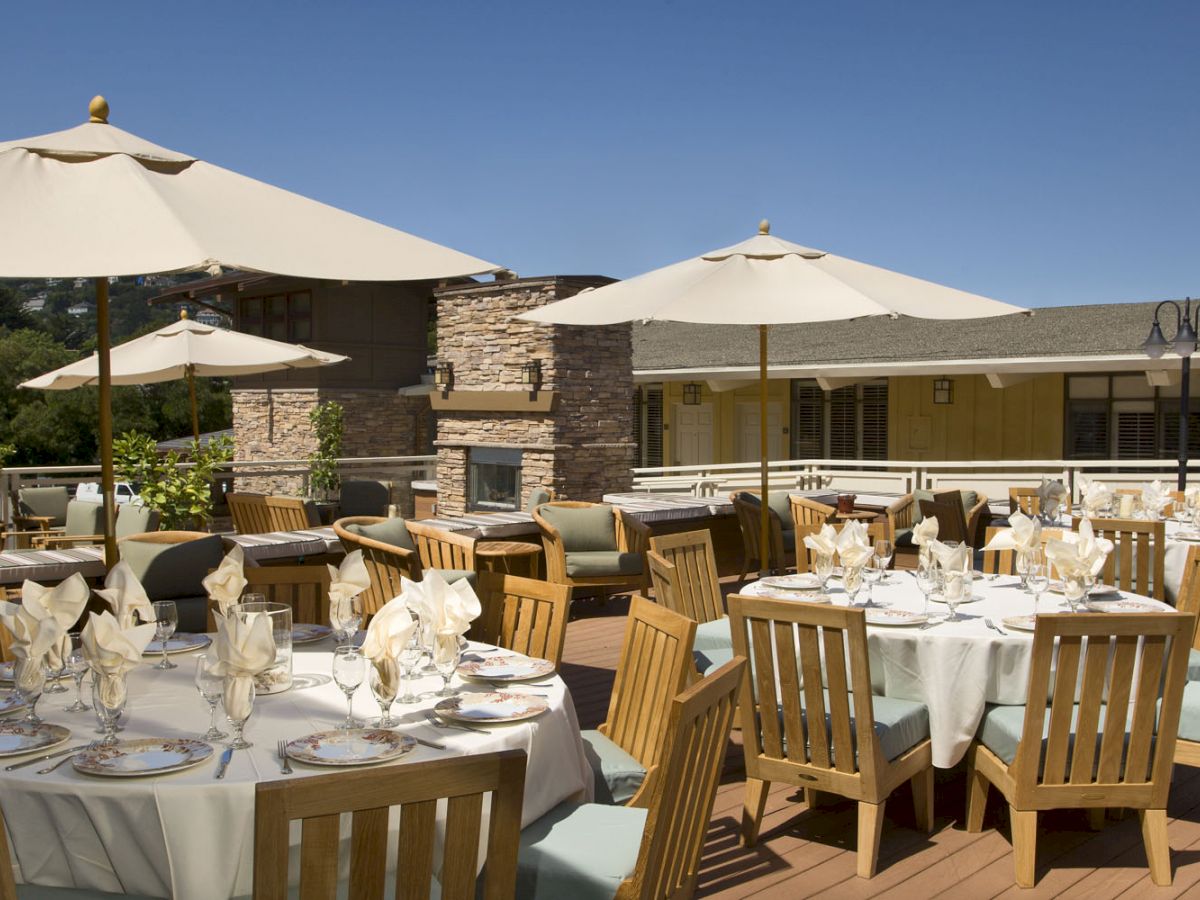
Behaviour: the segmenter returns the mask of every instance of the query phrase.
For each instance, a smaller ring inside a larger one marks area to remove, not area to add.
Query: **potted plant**
[[[199,530],[207,527],[212,518],[213,498],[212,486],[215,469],[233,458],[233,440],[227,436],[214,439],[202,446],[194,439],[188,457],[189,466],[181,466],[181,455],[176,451],[159,455],[153,438],[131,430],[115,439],[113,444],[115,469],[121,478],[132,483],[145,505],[161,513],[160,527],[165,530]]]
[[[317,440],[317,450],[309,457],[310,467],[308,483],[310,498],[320,501],[333,502],[340,487],[340,477],[337,466],[337,460],[341,456],[344,431],[344,408],[335,401],[326,401],[315,406],[309,413],[309,419]]]

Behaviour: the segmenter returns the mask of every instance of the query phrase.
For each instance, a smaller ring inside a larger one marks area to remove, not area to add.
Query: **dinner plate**
[[[15,691],[7,694],[0,695],[0,716],[8,715],[24,709],[26,705]]]
[[[1112,599],[1116,599],[1120,597],[1120,591],[1114,586],[1097,583],[1093,587],[1089,593],[1089,598],[1100,598],[1109,597]],[[1062,595],[1065,594],[1065,583],[1060,580],[1052,581],[1048,589],[1049,593]]]
[[[496,654],[461,662],[456,671],[461,676],[501,682],[517,682],[544,677],[555,673],[554,664],[548,660],[528,657],[515,654]]]
[[[0,725],[0,757],[5,757],[19,755],[49,748],[65,742],[70,736],[71,732],[69,728],[44,722],[36,725],[21,721]]]
[[[14,672],[15,664],[11,661],[0,663],[0,683],[11,683],[14,679]]]
[[[433,710],[441,717],[450,721],[477,724],[518,722],[536,717],[549,709],[549,702],[540,696],[499,691],[482,693],[464,693],[438,702]]]
[[[784,576],[770,576],[760,580],[765,587],[792,591],[819,591],[822,585],[821,580],[818,576],[812,573],[800,573]]]
[[[1170,539],[1183,541],[1194,542],[1200,541],[1200,531],[1190,530],[1178,531],[1168,536]]]
[[[1151,601],[1132,598],[1122,598],[1113,600],[1089,600],[1086,606],[1089,611],[1111,613],[1132,613],[1161,612],[1165,611],[1163,606]]]
[[[178,633],[168,639],[166,643],[166,651],[168,655],[189,652],[209,646],[213,640],[205,634]],[[162,641],[153,639],[147,645],[143,655],[162,655]]]
[[[1036,616],[1030,614],[1026,615],[1011,616],[1002,619],[1002,624],[1011,629],[1022,631],[1034,632],[1036,624]]]
[[[417,744],[415,738],[385,729],[355,728],[346,730],[334,730],[315,733],[290,741],[286,748],[287,755],[292,759],[303,763],[324,766],[353,766],[374,764],[397,758],[410,752]]]
[[[329,626],[315,624],[301,623],[293,625],[292,634],[292,644],[301,644],[319,641],[331,635],[334,630]]]
[[[926,614],[898,608],[886,607],[880,608],[870,607],[865,610],[865,619],[867,624],[881,626],[907,626],[923,624],[929,619]]]
[[[121,741],[111,745],[100,745],[81,751],[72,758],[72,765],[78,772],[91,775],[117,777],[132,777],[162,774],[187,769],[208,759],[213,753],[212,746],[200,740],[187,738],[173,739],[146,738]]]
[[[824,604],[832,603],[833,598],[827,594],[813,593],[781,590],[769,591],[771,590],[757,592],[756,596],[801,603]]]

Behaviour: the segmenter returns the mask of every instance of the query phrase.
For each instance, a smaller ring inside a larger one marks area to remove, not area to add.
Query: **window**
[[[634,426],[638,466],[643,467],[661,467],[663,463],[662,447],[663,403],[663,393],[661,385],[647,385],[638,387],[635,391],[634,401],[635,405]]]
[[[1176,457],[1178,450],[1179,386],[1155,388],[1140,374],[1067,376],[1067,404],[1064,454],[1067,459],[1164,459]],[[1200,455],[1200,400],[1194,398],[1190,404],[1188,441],[1190,454]],[[1190,390],[1194,393],[1199,385],[1194,380]]]
[[[302,343],[312,340],[312,298],[309,290],[287,294],[279,294],[262,297],[240,298],[238,305],[238,331],[285,342]]]
[[[868,459],[886,459],[888,448],[888,389],[886,381],[848,386],[826,392],[812,379],[792,380],[791,451],[792,458]]]

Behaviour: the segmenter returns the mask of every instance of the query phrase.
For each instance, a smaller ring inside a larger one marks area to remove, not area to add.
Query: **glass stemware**
[[[371,661],[369,673],[369,686],[379,706],[381,714],[376,724],[379,728],[393,728],[401,723],[391,715],[391,709],[395,701],[400,677],[399,666],[396,660],[385,658]]]
[[[458,666],[463,652],[467,644],[456,632],[438,633],[434,638],[433,664],[438,674],[442,677],[443,683],[442,688],[435,696],[444,697],[454,696],[454,692],[450,687],[451,680]]]
[[[864,566],[847,566],[843,565],[843,572],[842,576],[843,588],[852,604],[856,596],[863,589],[863,572]]]
[[[222,698],[226,718],[233,730],[232,738],[226,745],[232,749],[248,749],[254,745],[244,737],[244,728],[253,711],[256,691],[253,677],[244,675],[226,675],[223,680]]]
[[[68,676],[66,661],[72,646],[69,634],[65,634],[61,637],[58,647],[47,654],[47,681],[43,689],[43,694],[66,693],[69,689],[61,680]],[[48,662],[55,659],[58,663],[57,668]]]
[[[828,582],[832,575],[833,569],[833,555],[826,553],[817,553],[814,560],[813,567],[814,572],[820,580],[821,584],[821,590],[826,592]]]
[[[344,611],[338,604],[331,605],[330,616],[330,623],[334,630],[334,635],[336,642],[340,646],[350,643],[361,625],[362,617],[358,607],[358,599],[353,599],[349,602],[348,611]]]
[[[1033,567],[1029,573],[1028,586],[1034,597],[1034,616],[1038,615],[1039,611],[1041,596],[1049,587],[1050,581],[1048,566],[1041,564]]]
[[[881,563],[880,559],[876,556],[871,559],[863,569],[863,581],[866,587],[867,595],[867,600],[864,607],[874,607],[882,605],[876,603],[873,597],[874,586],[880,582],[885,574],[885,570]]]
[[[43,720],[36,713],[36,706],[44,691],[48,670],[43,656],[32,659],[20,657],[15,660],[14,671],[14,689],[28,708],[22,720],[31,725],[41,724]]]
[[[889,576],[886,570],[890,568],[894,555],[894,546],[891,540],[883,539],[879,539],[874,542],[873,550],[880,567],[885,571],[881,580],[887,582]]]
[[[348,707],[347,717],[340,727],[345,730],[353,729],[359,725],[353,716],[353,695],[365,678],[365,659],[359,648],[347,645],[335,648],[332,667],[333,679],[346,696]]]
[[[418,702],[419,698],[413,690],[417,672],[422,669],[426,661],[426,652],[418,633],[419,629],[415,629],[411,639],[401,652],[398,658],[398,663],[404,678],[405,693],[398,699],[401,704],[410,704]]]
[[[75,684],[76,700],[64,709],[69,712],[85,711],[92,708],[83,700],[82,689],[82,682],[89,669],[87,660],[83,652],[79,633],[74,633],[70,635],[72,642],[72,648],[65,661],[65,670],[73,679]]]
[[[962,617],[958,614],[958,605],[969,597],[969,577],[966,573],[959,571],[947,571],[942,573],[942,598],[949,611],[945,621],[954,622],[960,621]]]
[[[177,665],[169,661],[167,651],[167,642],[174,633],[178,624],[178,612],[175,602],[170,600],[156,601],[152,604],[156,623],[156,639],[161,642],[162,660],[153,667],[159,670],[167,670],[177,668]]]
[[[117,743],[117,733],[123,730],[118,723],[127,702],[127,689],[124,675],[106,675],[93,671],[92,692],[93,706],[101,726],[100,731],[103,736],[99,744],[110,745]]]
[[[218,661],[216,655],[202,654],[196,658],[194,683],[200,696],[209,705],[210,719],[208,730],[201,736],[201,740],[212,741],[227,738],[227,733],[218,729],[216,721],[217,707],[222,698],[224,683],[223,676],[213,671]]]
[[[924,597],[924,607],[923,612],[927,618],[930,613],[930,595],[936,591],[938,584],[938,573],[936,563],[927,558],[920,562],[916,571],[916,581],[918,589]]]

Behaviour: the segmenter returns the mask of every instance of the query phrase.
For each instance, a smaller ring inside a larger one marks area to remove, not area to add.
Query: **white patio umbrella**
[[[111,383],[115,385],[139,385],[186,378],[188,382],[193,437],[200,439],[194,376],[224,377],[255,374],[291,368],[307,368],[339,363],[350,357],[202,324],[188,318],[185,310],[179,320],[152,332],[112,348],[109,355]],[[93,355],[22,383],[19,387],[55,390],[65,390],[99,383],[99,355]]]
[[[762,221],[758,234],[747,241],[628,279],[586,291],[519,316],[529,321],[574,325],[600,325],[636,320],[660,320],[697,323],[758,325],[760,338],[761,544],[765,569],[769,535],[767,435],[767,365],[768,325],[831,321],[877,315],[906,316],[931,319],[969,319],[1028,312],[1019,307],[785,241],[769,234],[769,222]]]
[[[0,277],[90,277],[96,280],[101,462],[106,524],[106,555],[111,565],[115,560],[108,314],[108,276],[207,270],[214,274],[222,267],[299,277],[363,281],[425,280],[495,272],[498,266],[145,141],[108,124],[108,103],[98,96],[91,101],[89,122],[68,130],[0,144]]]

